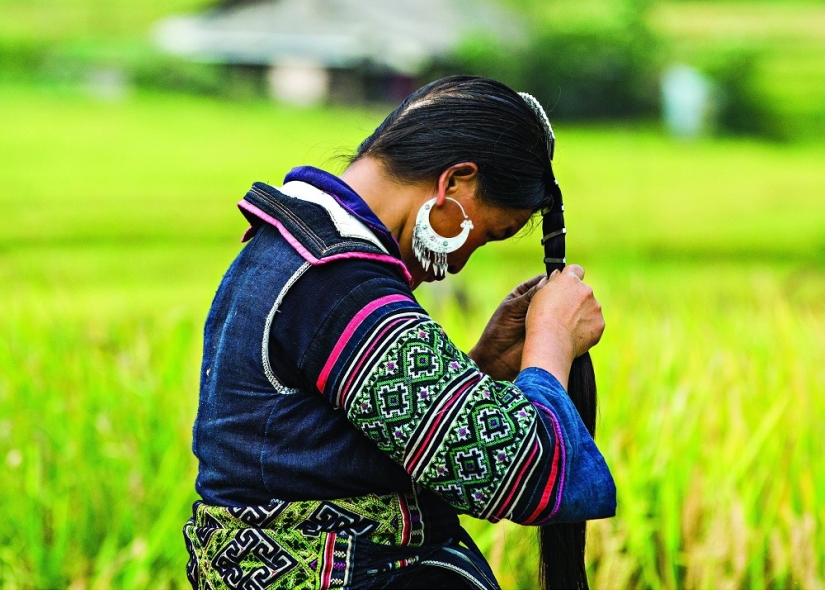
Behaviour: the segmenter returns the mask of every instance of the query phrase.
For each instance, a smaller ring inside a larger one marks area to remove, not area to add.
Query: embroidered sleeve
[[[320,393],[345,412],[350,421],[421,484],[433,490],[461,512],[494,521],[505,519],[532,525],[606,517],[615,513],[615,488],[604,461],[565,392],[550,374],[537,368],[524,371],[514,383],[496,381],[480,371],[468,356],[456,348],[439,325],[432,320],[407,292],[385,292],[374,285],[365,291],[379,296],[358,295],[357,288],[338,306],[333,330],[321,330],[301,367]],[[319,341],[326,341],[326,352],[322,356]],[[353,297],[363,302],[354,306]]]
[[[315,384],[338,407],[344,408],[350,421],[419,482],[433,490],[460,511],[494,521],[506,518],[528,525],[613,515],[615,495],[608,469],[563,389],[549,374],[538,369],[527,371],[515,384],[495,381],[481,371],[414,302],[399,294],[373,300],[353,316],[336,343]]]

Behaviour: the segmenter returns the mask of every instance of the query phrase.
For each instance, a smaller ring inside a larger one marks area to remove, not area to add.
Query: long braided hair
[[[539,548],[540,552],[539,575],[541,586],[548,590],[552,588],[588,588],[585,565],[586,522],[545,525],[539,528]],[[566,264],[566,232],[562,194],[551,167],[546,183],[553,197],[552,205],[542,210],[542,242],[544,249],[544,261],[548,277],[554,270],[562,270]],[[595,434],[597,403],[597,394],[594,369],[588,352],[573,361],[568,383],[568,393],[591,436]],[[555,139],[554,133],[544,110],[535,98],[525,93],[520,93],[544,126],[548,139],[548,151],[551,161],[554,155]]]

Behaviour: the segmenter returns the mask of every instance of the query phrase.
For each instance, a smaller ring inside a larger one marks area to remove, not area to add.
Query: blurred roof
[[[211,62],[267,65],[291,59],[309,60],[328,67],[347,67],[366,61],[406,73],[414,73],[427,61],[448,55],[465,36],[476,33],[492,35],[505,42],[520,42],[526,34],[523,25],[513,14],[489,0],[270,0],[215,9],[199,16],[173,16],[160,21],[155,30],[155,38],[160,47],[171,53],[198,60]]]

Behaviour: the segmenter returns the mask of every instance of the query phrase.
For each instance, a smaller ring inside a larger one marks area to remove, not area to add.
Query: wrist
[[[476,345],[467,353],[470,359],[474,361],[479,368],[480,369],[485,372],[485,367],[487,363],[487,359],[486,359],[482,348]]]
[[[555,335],[547,333],[536,336],[528,332],[522,356],[521,370],[531,367],[537,367],[545,370],[550,373],[567,389],[570,370],[576,354],[570,338],[563,335]]]

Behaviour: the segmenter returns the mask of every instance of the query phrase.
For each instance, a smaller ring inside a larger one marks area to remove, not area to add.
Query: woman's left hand
[[[514,381],[520,370],[525,334],[525,319],[530,302],[545,275],[537,275],[513,289],[501,303],[487,324],[478,342],[468,354],[476,362],[481,370],[497,380]]]

